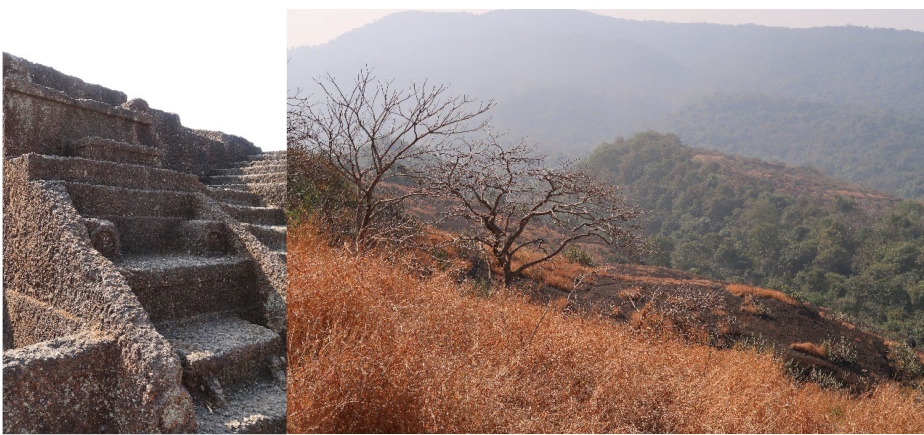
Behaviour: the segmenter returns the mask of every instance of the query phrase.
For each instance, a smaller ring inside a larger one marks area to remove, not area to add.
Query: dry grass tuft
[[[800,343],[792,343],[789,348],[818,358],[827,359],[828,356],[826,351],[821,346],[814,344],[810,342],[802,342]]]
[[[397,268],[383,256],[350,257],[320,241],[310,230],[290,229],[289,252],[288,338],[289,344],[288,428],[290,432],[841,432],[924,432],[924,407],[909,391],[889,382],[860,399],[809,384],[800,386],[782,373],[781,366],[771,355],[745,351],[719,350],[670,339],[655,341],[603,318],[562,312],[563,306],[537,306],[516,293],[498,290],[489,298],[469,296],[451,278],[438,273],[425,280]]]
[[[781,292],[774,290],[738,284],[727,284],[726,290],[735,295],[740,297],[744,297],[744,295],[750,295],[754,297],[765,298],[771,298],[792,305],[800,306],[800,303],[793,298]]]
[[[551,286],[564,291],[571,291],[574,287],[577,278],[595,271],[595,268],[567,261],[561,254],[546,262],[538,264],[524,271],[523,275],[538,282]],[[542,254],[524,249],[514,258],[512,266],[515,269],[525,263],[539,258]],[[498,268],[495,273],[502,273]]]

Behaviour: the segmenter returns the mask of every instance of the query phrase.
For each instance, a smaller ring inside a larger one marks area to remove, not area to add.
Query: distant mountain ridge
[[[604,17],[583,11],[496,11],[478,15],[462,13],[408,12],[396,13],[344,35],[322,46],[289,49],[288,89],[312,88],[312,79],[328,72],[347,84],[364,64],[374,68],[380,78],[394,78],[399,85],[412,80],[451,84],[451,91],[499,103],[491,113],[495,127],[509,130],[513,136],[527,136],[552,155],[583,156],[600,143],[650,128],[677,128],[686,144],[765,158],[778,158],[790,164],[813,164],[835,176],[906,197],[924,196],[914,170],[894,166],[896,152],[909,164],[924,163],[924,145],[917,134],[892,138],[891,121],[854,125],[855,136],[878,138],[857,157],[857,141],[842,149],[835,143],[821,146],[816,139],[826,134],[824,129],[800,127],[808,139],[795,141],[789,148],[805,147],[820,159],[801,159],[793,152],[777,150],[778,141],[739,136],[735,145],[714,143],[715,132],[724,127],[725,119],[692,123],[679,119],[694,110],[709,118],[707,100],[743,94],[790,101],[765,114],[783,120],[790,109],[802,103],[828,105],[837,113],[879,113],[912,123],[900,132],[919,131],[924,111],[924,33],[848,26],[805,29],[778,28],[750,25],[684,24],[634,21]],[[771,137],[784,138],[791,127],[735,119],[740,128],[768,130]],[[868,162],[873,168],[841,169],[843,159]]]

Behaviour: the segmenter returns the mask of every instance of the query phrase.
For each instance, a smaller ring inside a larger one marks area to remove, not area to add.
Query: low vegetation
[[[332,247],[309,226],[289,229],[289,432],[909,432],[924,432],[924,391],[886,381],[871,391],[857,396],[794,381],[772,353],[750,350],[720,350],[669,337],[656,338],[595,314],[565,310],[567,301],[556,300],[543,307],[512,289],[493,288],[489,295],[471,292],[472,284],[439,272],[424,278],[397,266],[400,255],[371,253],[357,255]]]

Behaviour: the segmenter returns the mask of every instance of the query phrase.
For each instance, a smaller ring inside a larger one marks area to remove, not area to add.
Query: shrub
[[[337,239],[353,233],[355,224],[352,212],[356,205],[355,193],[344,178],[323,158],[308,153],[290,150],[287,155],[287,200],[286,209],[287,219],[294,227],[310,220],[314,221],[320,231]]]
[[[835,364],[848,365],[855,363],[858,355],[857,349],[854,345],[848,338],[841,336],[838,340],[833,340],[829,338],[823,341],[822,346],[821,346],[825,353],[827,360]]]
[[[917,378],[924,377],[924,365],[914,350],[904,342],[895,342],[889,344],[888,356],[889,360],[893,362],[896,372],[896,377],[903,380],[912,380]]]
[[[569,262],[578,264],[585,267],[595,267],[594,262],[590,254],[583,250],[575,246],[570,246],[563,253],[565,257]]]

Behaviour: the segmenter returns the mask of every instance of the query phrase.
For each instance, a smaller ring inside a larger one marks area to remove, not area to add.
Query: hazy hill
[[[924,198],[924,117],[903,116],[891,110],[817,102],[756,94],[717,94],[672,113],[663,120],[654,124],[658,129],[675,132],[687,143],[701,147],[798,165],[815,166],[836,177],[865,185],[906,198]]]
[[[413,79],[452,84],[453,91],[499,102],[492,114],[496,127],[510,130],[514,136],[527,136],[554,154],[583,155],[597,144],[656,125],[672,113],[666,125],[679,128],[686,143],[767,158],[778,158],[790,164],[816,164],[832,174],[907,197],[921,196],[920,183],[909,170],[894,167],[896,153],[918,159],[922,148],[919,134],[924,108],[924,33],[855,27],[788,29],[749,25],[677,24],[620,20],[577,11],[499,11],[482,14],[408,12],[393,14],[318,47],[301,47],[288,51],[289,90],[312,87],[311,79],[328,72],[348,82],[363,65],[373,66],[380,77],[395,78],[399,84]],[[771,124],[758,117],[730,119],[737,130],[760,130],[761,134],[735,135],[735,146],[712,139],[724,128],[724,118],[708,124],[690,113],[726,114],[724,107],[711,112],[703,108],[731,94],[746,94],[787,103],[758,112],[774,120]],[[828,127],[836,121],[844,124],[849,143],[842,147],[840,140],[822,140],[827,130],[801,127],[802,136],[792,137],[786,111],[801,105],[824,108],[815,118]],[[819,159],[798,160],[790,149],[772,149],[784,142],[790,148],[804,148]],[[863,168],[843,168],[842,159],[869,163]],[[870,116],[883,122],[864,122],[856,117]],[[893,135],[892,123],[898,124],[898,135]]]

